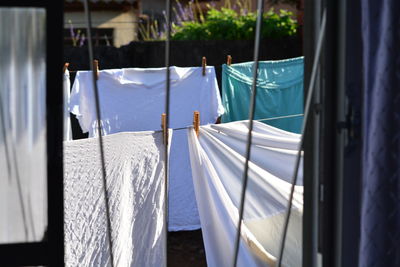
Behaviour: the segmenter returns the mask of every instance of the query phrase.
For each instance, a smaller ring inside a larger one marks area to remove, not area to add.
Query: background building
[[[95,45],[111,45],[119,47],[137,39],[138,26],[140,11],[140,0],[90,0],[90,6],[92,17],[93,37]],[[79,46],[85,44],[86,32],[86,24],[82,0],[65,0],[64,5],[64,40],[66,45],[70,45]]]

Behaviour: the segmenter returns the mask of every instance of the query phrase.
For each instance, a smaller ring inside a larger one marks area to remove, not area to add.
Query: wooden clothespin
[[[195,131],[197,136],[199,136],[199,132],[200,120],[200,115],[199,111],[194,111],[193,122],[194,129]]]
[[[228,55],[227,58],[227,65],[230,66],[232,62],[232,58],[231,55]]]
[[[96,79],[100,78],[99,77],[99,64],[98,60],[93,60],[93,70],[95,71],[96,75]]]
[[[206,74],[206,65],[207,67],[206,57],[202,57],[202,75],[205,76]]]
[[[167,133],[166,116],[166,114],[164,113],[162,113],[161,118],[161,126],[163,133],[163,143],[166,144],[168,136]]]
[[[66,62],[64,65],[63,69],[63,73],[65,73],[68,68],[70,63]]]

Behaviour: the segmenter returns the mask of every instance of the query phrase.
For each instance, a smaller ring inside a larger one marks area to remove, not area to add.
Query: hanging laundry
[[[64,137],[63,141],[70,141],[72,140],[72,136],[71,123],[69,109],[70,89],[70,76],[69,71],[70,70],[66,69],[63,76],[63,80],[64,110],[64,133],[63,137]]]
[[[189,148],[196,196],[202,228],[208,266],[232,266],[234,258],[234,246],[237,230],[245,159],[248,128],[248,121],[242,121],[216,125],[201,126],[198,138],[193,129],[189,129],[188,136]],[[300,139],[299,135],[284,131],[259,122],[254,122],[251,156],[249,166],[248,179],[242,224],[241,240],[238,258],[238,266],[275,266],[278,254],[285,214],[291,188],[290,180],[294,169],[296,154]],[[300,168],[298,182],[295,187],[292,212],[289,225],[283,259],[283,266],[298,266],[302,261],[302,226],[303,192],[302,168]]]
[[[98,82],[101,114],[101,127],[105,135],[125,131],[135,131],[160,130],[161,114],[165,112],[166,84],[166,68],[147,69],[135,68],[125,69],[103,70],[99,72],[99,78]],[[170,128],[176,128],[185,127],[192,124],[194,110],[200,111],[202,125],[212,123],[223,113],[223,109],[216,79],[214,67],[207,67],[205,76],[202,75],[202,67],[189,68],[171,67],[170,72],[171,85],[170,92],[170,110],[169,123]],[[187,134],[185,130],[174,132],[171,148],[169,194],[169,230],[173,231],[186,230],[192,230],[200,228],[200,224],[194,192],[187,143]],[[77,73],[71,94],[70,111],[76,115],[84,132],[89,132],[90,137],[96,136],[96,117],[91,72],[83,71]]]
[[[291,115],[303,114],[303,92],[304,66],[303,57],[282,60],[259,62],[256,99],[255,115],[254,119],[272,118]],[[225,114],[222,117],[222,122],[229,122],[249,119],[249,108],[252,91],[251,89],[253,82],[253,62],[246,62],[248,63],[233,64],[229,66],[224,64],[222,68],[222,99],[225,110]],[[303,117],[298,115],[297,117],[284,118],[264,121],[269,125],[288,131],[300,134]]]
[[[106,175],[111,221],[111,228],[115,266],[164,266],[165,252],[165,239],[163,222],[165,197],[164,190],[165,179],[164,167],[165,166],[163,136],[162,132],[145,132],[131,133],[127,132],[110,135],[103,138],[104,143]],[[89,138],[80,140],[64,142],[64,201],[65,205],[64,222],[65,244],[65,258],[66,266],[108,266],[110,262],[107,234],[107,221],[102,178],[99,143],[97,138]],[[172,130],[168,135],[172,137]]]

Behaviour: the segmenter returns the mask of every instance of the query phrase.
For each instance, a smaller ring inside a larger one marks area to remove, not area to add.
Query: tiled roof
[[[122,3],[133,3],[137,1],[138,0],[88,0],[92,3],[119,3],[117,4]],[[65,2],[69,3],[78,2],[83,2],[83,0],[65,0]]]
[[[121,11],[123,12],[131,10],[131,9],[138,10],[141,0],[88,0],[92,11]],[[84,0],[64,0],[64,6],[66,11],[69,12],[79,11],[79,12],[83,10],[83,6]]]

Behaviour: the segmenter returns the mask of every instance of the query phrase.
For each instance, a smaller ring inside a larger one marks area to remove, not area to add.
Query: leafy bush
[[[214,8],[210,8],[204,19],[191,21],[182,21],[180,25],[174,24],[173,27],[171,39],[174,40],[249,40],[254,39],[255,32],[256,18],[257,17],[255,12],[238,12],[229,8],[222,8],[218,10]],[[292,19],[292,13],[281,9],[278,14],[271,10],[264,14],[263,14],[262,37],[265,38],[278,38],[295,35],[297,28],[297,22]]]

